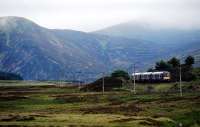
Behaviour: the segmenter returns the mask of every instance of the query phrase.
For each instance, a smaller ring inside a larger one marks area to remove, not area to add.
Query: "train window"
[[[141,78],[144,79],[145,79],[144,75],[141,75]]]
[[[145,79],[145,75],[142,75],[143,79]]]
[[[153,75],[152,73],[150,78],[153,79]]]
[[[148,79],[148,75],[145,75],[145,79]]]
[[[156,79],[159,79],[159,75],[157,73],[155,76]]]
[[[150,79],[150,75],[146,75],[146,78],[149,79]]]
[[[146,76],[148,75],[143,75],[145,76],[145,79],[149,78]]]

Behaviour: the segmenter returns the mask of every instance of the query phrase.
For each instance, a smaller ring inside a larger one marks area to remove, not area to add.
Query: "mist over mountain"
[[[178,27],[166,26],[161,26],[159,23],[158,25],[150,23],[140,22],[133,22],[135,21],[131,22],[123,23],[106,28],[96,31],[93,32],[95,33],[113,36],[130,38],[134,38],[152,41],[152,42],[163,43],[172,44],[183,43],[187,43],[187,41],[194,42],[200,41],[199,34],[200,36],[200,29],[196,28],[197,29],[191,28],[182,28]]]
[[[171,56],[184,53],[191,52],[195,49],[199,49],[199,32],[191,33],[186,32],[183,34],[178,33],[174,35],[174,41],[169,43],[167,40],[157,41],[156,34],[152,34],[152,39],[146,33],[140,37],[132,35],[141,33],[147,28],[140,30],[139,26],[137,29],[131,29],[131,27],[121,27],[116,26],[112,28],[111,32],[108,31],[111,28],[93,33],[87,33],[78,31],[70,30],[49,29],[42,27],[27,19],[19,17],[2,17],[0,20],[0,71],[17,73],[21,75],[23,79],[36,80],[55,80],[59,79],[68,80],[74,80],[80,78],[81,80],[94,79],[101,75],[102,72],[108,73],[115,69],[132,69],[131,66],[136,62],[137,70],[145,70],[153,65],[154,62],[162,58],[168,58]],[[183,37],[175,37],[175,36],[179,34]],[[190,42],[183,38],[190,38]],[[156,32],[161,35],[162,32]],[[172,36],[171,32],[167,33]],[[185,43],[178,43],[183,41]],[[125,28],[129,31],[126,32]],[[118,34],[115,33],[122,33]]]
[[[181,56],[189,54],[193,54],[195,51],[200,49],[200,29],[196,28],[185,28],[183,25],[183,28],[178,27],[162,26],[154,24],[137,22],[126,22],[128,23],[123,23],[106,28],[102,29],[103,30],[94,31],[93,33],[111,36],[121,37],[138,39],[146,40],[157,43],[160,46],[164,46],[166,51],[168,50],[169,54],[172,55],[181,57]]]

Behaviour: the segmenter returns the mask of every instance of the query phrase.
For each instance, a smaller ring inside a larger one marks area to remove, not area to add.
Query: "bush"
[[[113,90],[115,88],[121,88],[123,86],[124,80],[120,78],[106,77],[104,77],[104,90],[107,91]],[[102,91],[103,78],[101,78],[99,79],[94,82],[83,87],[81,90],[85,91],[89,90],[87,91]]]
[[[147,86],[146,91],[146,92],[150,93],[154,92],[154,87],[152,86]]]
[[[23,79],[20,75],[12,73],[5,72],[1,72],[0,70],[0,80],[23,80]]]
[[[111,77],[115,78],[119,78],[119,77],[123,78],[127,80],[130,79],[129,75],[126,71],[122,70],[118,70],[114,71],[111,75]]]

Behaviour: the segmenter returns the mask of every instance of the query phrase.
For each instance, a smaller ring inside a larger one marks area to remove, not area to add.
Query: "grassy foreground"
[[[200,127],[200,95],[198,82],[192,83],[185,83],[183,87],[185,90],[183,97],[179,97],[179,93],[175,92],[179,89],[175,83],[151,85],[151,89],[149,91],[149,84],[137,85],[137,89],[138,93],[135,95],[126,90],[121,90],[106,92],[103,96],[101,92],[82,92],[75,86],[66,85],[62,87],[49,82],[10,82],[0,81],[0,127],[19,127],[23,126],[33,127],[37,126],[38,127],[91,127],[180,127]]]

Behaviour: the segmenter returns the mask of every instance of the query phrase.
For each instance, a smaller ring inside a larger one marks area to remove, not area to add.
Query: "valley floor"
[[[85,92],[79,91],[78,87],[69,85],[63,86],[55,85],[55,82],[12,82],[0,81],[0,127],[19,127],[23,126],[32,127],[85,127],[176,127],[180,126],[187,127],[200,127],[200,99],[199,82],[184,83],[183,87],[185,90],[182,97],[179,96],[177,84],[173,83],[163,84],[153,84],[150,92],[149,89],[149,84],[137,84],[137,95],[125,90],[117,90],[103,93],[104,95],[100,92]]]

